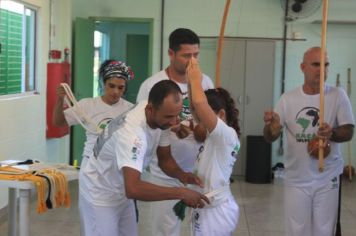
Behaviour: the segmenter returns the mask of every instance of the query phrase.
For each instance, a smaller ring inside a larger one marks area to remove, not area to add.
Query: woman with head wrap
[[[77,105],[63,110],[64,100],[66,93],[62,85],[57,88],[57,101],[54,108],[53,122],[56,126],[75,125],[81,123],[80,120],[83,120],[83,114],[90,121],[88,125],[91,129],[86,130],[86,139],[83,152],[82,167],[86,161],[92,154],[93,147],[97,138],[98,133],[90,131],[92,130],[103,130],[110,121],[117,116],[133,107],[131,103],[122,98],[122,96],[126,90],[128,81],[134,78],[133,72],[124,62],[113,60],[106,60],[101,64],[99,71],[100,82],[103,86],[103,95],[93,98],[85,98],[80,100]]]
[[[122,98],[127,88],[128,81],[133,79],[134,77],[133,71],[123,62],[109,59],[103,62],[99,69],[99,83],[102,89],[102,95],[94,98],[86,98],[82,99],[71,107],[63,110],[64,100],[65,96],[67,95],[65,89],[62,85],[57,88],[57,101],[54,110],[53,123],[58,126],[81,124],[86,130],[86,139],[82,156],[81,170],[79,176],[79,190],[81,197],[85,191],[82,186],[85,182],[86,175],[85,170],[88,166],[89,158],[93,158],[93,149],[98,136],[105,127],[116,117],[132,108],[133,104]],[[81,230],[83,235],[86,235],[85,230],[86,227],[81,219]],[[80,217],[82,218],[86,214],[85,209],[80,208]],[[82,201],[80,196],[79,198],[79,202]]]

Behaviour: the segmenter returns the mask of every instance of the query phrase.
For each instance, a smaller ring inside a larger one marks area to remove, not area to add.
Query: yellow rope
[[[67,177],[61,172],[55,169],[44,169],[46,170],[42,170],[38,173],[44,174],[53,178],[56,186],[55,187],[56,192],[55,197],[56,203],[56,207],[64,206],[66,207],[70,207],[70,195],[68,189],[68,184]]]
[[[46,181],[42,178],[38,176],[32,174],[32,172],[28,171],[24,171],[24,170],[9,166],[3,166],[5,167],[0,167],[0,179],[7,180],[28,181],[32,181],[34,184],[37,190],[37,211],[38,213],[42,213],[46,211],[47,209],[45,202],[45,194],[47,185]]]
[[[61,172],[55,169],[45,169],[37,171],[24,171],[24,170],[9,166],[0,167],[0,179],[4,180],[25,181],[32,181],[37,189],[37,212],[40,213],[47,211],[46,200],[45,195],[49,191],[48,184],[45,178],[36,175],[38,174],[45,175],[50,181],[52,190],[50,194],[52,201],[53,208],[62,207],[60,206],[70,207],[70,194],[68,190],[68,181],[66,176]]]

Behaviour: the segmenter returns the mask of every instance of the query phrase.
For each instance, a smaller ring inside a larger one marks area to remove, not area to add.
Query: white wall
[[[47,76],[46,65],[48,61],[49,41],[50,3],[46,0],[26,0],[21,3],[28,4],[36,8],[38,14],[37,37],[36,68],[37,94],[31,93],[19,96],[9,95],[0,97],[0,109],[1,113],[0,120],[0,160],[9,159],[16,159],[20,160],[33,159],[49,162],[67,162],[69,146],[67,139],[62,139],[58,142],[55,140],[46,140],[46,96]],[[53,45],[63,50],[64,46],[70,46],[71,20],[69,0],[55,0],[57,8],[54,14],[56,14],[54,25],[56,25],[56,33],[53,39]],[[7,193],[6,189],[0,189],[0,209],[4,207],[7,203]]]

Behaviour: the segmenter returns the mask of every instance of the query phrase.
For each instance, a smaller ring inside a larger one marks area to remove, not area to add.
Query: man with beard
[[[139,102],[135,107],[111,121],[97,140],[93,152],[84,168],[80,170],[79,183],[79,204],[82,232],[86,236],[110,236],[114,235],[127,236],[137,236],[137,227],[134,203],[133,199],[145,201],[156,201],[168,199],[183,200],[188,206],[203,207],[208,200],[204,195],[184,187],[164,187],[149,183],[141,180],[141,173],[149,162],[158,145],[165,147],[169,146],[169,139],[166,138],[169,133],[170,126],[175,125],[182,108],[182,97],[180,89],[174,82],[167,80],[158,83],[150,90],[148,101]],[[165,156],[158,161],[164,172],[173,178],[177,178],[184,184],[195,184],[202,185],[200,180],[195,175],[182,171],[171,156]]]

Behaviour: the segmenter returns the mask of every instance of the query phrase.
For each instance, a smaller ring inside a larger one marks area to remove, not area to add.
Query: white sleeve
[[[148,100],[149,93],[150,89],[148,87],[148,79],[144,81],[141,85],[138,92],[136,100],[137,103],[143,100]]]
[[[339,91],[340,102],[337,108],[337,119],[338,125],[352,124],[354,125],[355,124],[353,115],[352,108],[350,101],[346,94],[344,90],[340,89],[339,88],[340,93]]]
[[[71,107],[63,111],[67,124],[70,126],[79,124],[79,123],[76,117],[79,117],[79,114],[76,112],[74,107]],[[88,112],[90,110],[89,105],[89,100],[86,98],[79,101],[78,104],[79,107],[84,113],[89,115]]]
[[[219,118],[217,120],[217,123],[213,130],[210,132],[209,137],[209,138],[213,138],[215,139],[215,143],[217,143],[217,145],[220,145],[226,142],[226,140],[230,140],[227,142],[230,142],[232,137],[234,137],[234,139],[232,140],[235,140],[235,135],[236,137],[237,140],[237,133],[236,135],[233,134],[237,132],[231,127],[230,127],[223,121]]]
[[[203,75],[203,80],[202,82],[203,90],[212,89],[215,87],[211,79],[211,78],[204,74]]]
[[[285,115],[284,117],[285,111],[285,100],[284,95],[282,95],[275,108],[274,111],[275,112],[279,115],[280,121],[280,123],[283,127],[285,124]]]
[[[119,134],[118,141],[114,148],[115,152],[115,155],[117,159],[118,168],[120,169],[123,167],[129,167],[134,169],[142,173],[144,161],[146,155],[147,145],[146,135],[142,132],[137,132],[133,136],[133,133],[125,132],[128,130],[123,129],[126,135]]]
[[[170,129],[166,129],[168,130],[162,130],[159,142],[159,146],[169,146],[170,144]]]

